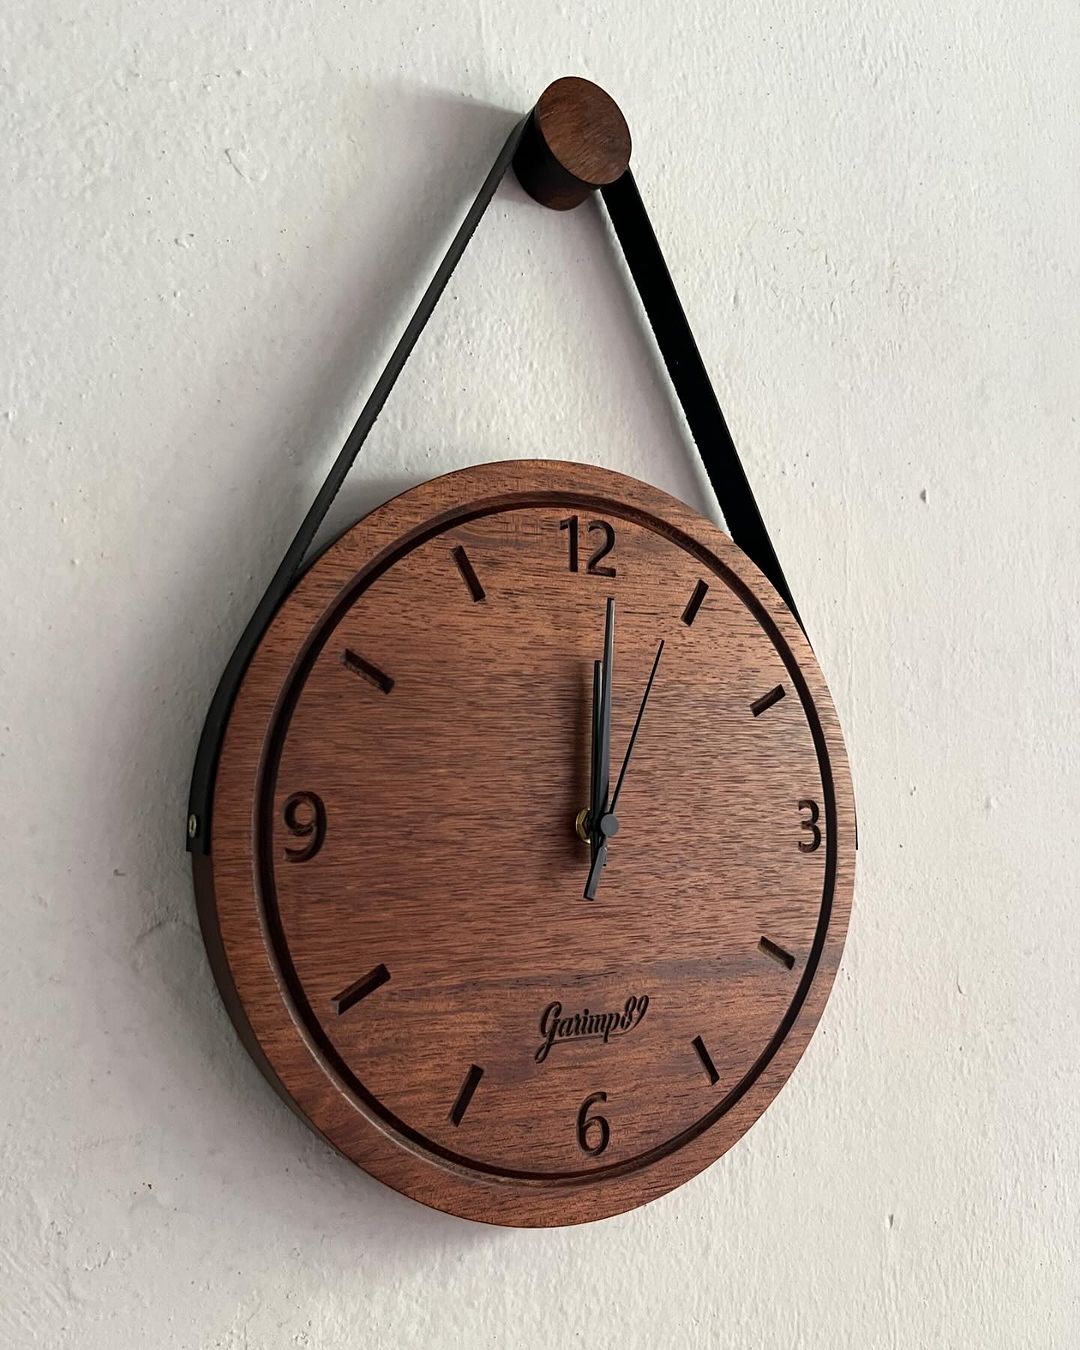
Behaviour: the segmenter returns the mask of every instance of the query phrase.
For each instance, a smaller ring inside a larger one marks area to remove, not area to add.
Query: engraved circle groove
[[[797,660],[773,620],[749,586],[715,554],[684,531],[638,507],[570,488],[551,491],[530,491],[485,501],[475,501],[451,508],[397,541],[350,581],[312,629],[280,694],[258,775],[258,898],[281,986],[294,1018],[302,1024],[323,1070],[361,1110],[415,1148],[442,1162],[492,1179],[544,1185],[589,1184],[637,1171],[675,1152],[710,1128],[751,1089],[785,1040],[810,991],[827,938],[837,867],[835,791],[823,727]],[[796,690],[813,739],[822,781],[826,852],[822,898],[813,943],[797,988],[772,1037],[739,1082],[696,1121],[658,1145],[616,1163],[579,1171],[537,1171],[496,1166],[440,1145],[393,1114],[362,1082],[331,1042],[310,1005],[292,961],[278,909],[271,849],[273,802],[278,764],[292,712],[310,669],[342,618],[371,584],[414,549],[454,527],[503,511],[556,507],[603,511],[609,516],[642,526],[691,554],[729,587],[749,610],[783,662]]]

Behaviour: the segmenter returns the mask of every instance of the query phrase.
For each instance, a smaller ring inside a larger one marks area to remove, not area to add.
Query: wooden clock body
[[[720,530],[669,496],[619,474],[581,465],[528,461],[472,467],[421,485],[374,511],[320,555],[280,607],[245,674],[226,730],[214,789],[212,852],[194,859],[200,916],[218,983],[243,1040],[277,1090],[328,1141],[372,1175],[417,1200],[471,1219],[521,1226],[571,1224],[621,1212],[670,1190],[712,1162],[750,1127],[792,1071],[820,1016],[840,958],[851,899],[855,845],[852,793],[839,727],[825,684],[802,631],[762,575]],[[589,794],[591,682],[609,595],[615,599],[611,777],[618,769],[660,639],[666,644],[619,803],[619,824],[595,901],[582,897],[590,856],[573,825]]]

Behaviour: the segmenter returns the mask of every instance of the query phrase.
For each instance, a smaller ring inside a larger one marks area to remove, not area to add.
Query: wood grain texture
[[[766,581],[720,530],[665,494],[612,472],[559,462],[485,465],[431,481],[386,504],[343,535],[305,574],[274,619],[241,685],[224,742],[214,796],[214,853],[194,863],[199,910],[215,974],[242,1037],[279,1093],[339,1150],[379,1179],[420,1201],[476,1220],[519,1225],[573,1224],[622,1211],[669,1191],[724,1153],[760,1115],[792,1070],[821,1014],[843,948],[854,874],[854,810],[842,740],[825,684],[802,633]],[[589,851],[574,834],[574,816],[587,801],[592,661],[601,653],[605,598],[616,597],[612,758],[619,765],[660,638],[666,647],[619,806],[620,823],[595,903],[582,899]],[[577,518],[577,572],[570,569],[570,520]],[[607,539],[615,544],[590,573],[589,560]]]
[[[616,181],[628,167],[631,151],[631,137],[625,118],[615,101],[597,85],[579,77],[563,77],[547,87],[532,111],[513,163],[520,184],[535,200],[552,209],[567,210],[576,207],[598,188]]]

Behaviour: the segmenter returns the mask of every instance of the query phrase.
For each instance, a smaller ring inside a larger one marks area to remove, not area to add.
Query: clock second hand
[[[607,840],[618,832],[619,824],[615,810],[651,691],[664,647],[663,639],[659,644],[632,731],[613,795],[598,823],[594,837],[599,841],[594,854],[584,893],[584,897],[593,901],[602,870],[606,862]]]

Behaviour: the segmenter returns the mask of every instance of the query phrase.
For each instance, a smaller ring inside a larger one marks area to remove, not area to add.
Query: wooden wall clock
[[[616,105],[587,81],[557,81],[511,137],[224,675],[199,748],[188,825],[200,918],[217,981],[243,1041],[283,1098],[344,1155],[403,1194],[464,1217],[509,1225],[565,1225],[615,1214],[664,1194],[712,1162],[748,1130],[791,1073],[821,1014],[839,961],[851,901],[855,847],[852,791],[837,719],[626,167],[630,140]],[[312,536],[486,204],[510,162],[537,199],[564,210],[600,186],[735,540],[669,495],[618,474],[585,465],[529,460],[470,468],[423,484],[373,511],[304,568]]]

